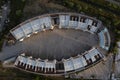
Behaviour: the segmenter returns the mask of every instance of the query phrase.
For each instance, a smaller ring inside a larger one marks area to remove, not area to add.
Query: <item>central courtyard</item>
[[[53,60],[55,59],[59,61],[63,59],[67,59],[71,57],[77,56],[79,54],[85,53],[84,52],[89,50],[94,46],[98,46],[99,40],[97,35],[95,34],[90,34],[89,32],[85,32],[80,30],[70,29],[59,29],[55,28],[52,30],[48,30],[44,32],[40,32],[37,34],[32,35],[30,38],[26,38],[22,43],[22,47],[23,49],[26,54],[27,55],[28,55],[32,56],[36,58],[40,58],[44,60],[44,59]]]

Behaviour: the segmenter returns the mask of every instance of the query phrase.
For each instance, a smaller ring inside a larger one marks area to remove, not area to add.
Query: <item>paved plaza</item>
[[[78,30],[66,29],[68,30],[62,29],[55,29],[52,31],[40,32],[40,33],[30,37],[30,38],[24,40],[22,46],[23,44],[23,48],[27,54],[27,55],[31,55],[35,57],[40,57],[42,59],[47,59],[51,60],[54,59],[61,60],[62,58],[66,59],[71,57],[72,56],[76,56],[78,54],[84,53],[86,51],[90,50],[93,46],[97,46],[98,44],[98,40],[97,35],[93,34],[89,34],[89,33]]]
[[[28,55],[35,57],[38,57],[42,59],[47,59],[51,60],[55,59],[60,60],[63,58],[66,59],[71,57],[72,55],[73,57],[76,56],[78,54],[84,53],[84,52],[89,50],[94,46],[98,46],[98,38],[96,34],[91,34],[87,32],[84,32],[80,30],[66,29],[54,29],[53,31],[49,30],[45,32],[41,32],[37,34],[32,35],[31,37],[26,39],[22,42],[18,42],[18,43],[12,46],[5,46],[0,54],[0,57],[1,61],[6,60],[4,59],[8,59],[14,56],[16,56],[22,53],[23,52],[27,52],[27,56]]]

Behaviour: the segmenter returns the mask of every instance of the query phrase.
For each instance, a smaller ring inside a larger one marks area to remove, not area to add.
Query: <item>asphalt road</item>
[[[0,32],[1,32],[5,23],[4,23],[6,19],[7,21],[8,15],[10,12],[10,2],[7,3],[2,6],[2,16],[0,24],[1,24],[0,27]]]
[[[120,6],[120,2],[118,2],[114,0],[105,0],[110,2],[116,4],[119,6]]]

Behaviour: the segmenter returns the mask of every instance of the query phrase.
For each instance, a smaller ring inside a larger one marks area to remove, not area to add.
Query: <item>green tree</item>
[[[21,16],[22,15],[22,11],[20,10],[16,10],[16,14],[17,16]]]

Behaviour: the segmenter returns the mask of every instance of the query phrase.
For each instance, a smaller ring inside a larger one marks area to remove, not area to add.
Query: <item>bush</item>
[[[4,39],[0,40],[0,50],[1,52],[2,48],[4,40],[2,40]]]
[[[23,16],[23,11],[26,1],[24,0],[11,0],[11,11],[9,15],[10,19],[10,24],[8,25],[12,28],[19,24],[20,23]]]

